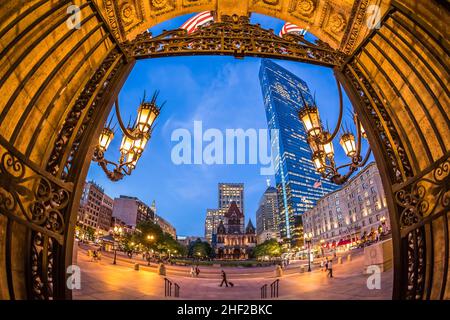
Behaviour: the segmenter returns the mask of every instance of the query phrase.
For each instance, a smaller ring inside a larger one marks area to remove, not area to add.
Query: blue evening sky
[[[204,236],[204,221],[207,208],[217,208],[218,202],[217,183],[222,182],[241,182],[245,184],[245,216],[256,223],[255,215],[260,197],[265,192],[267,176],[260,176],[260,165],[176,165],[171,162],[171,151],[176,142],[171,142],[171,133],[178,128],[184,128],[193,133],[193,121],[203,121],[203,132],[209,128],[216,128],[225,133],[225,129],[267,129],[267,125],[258,75],[260,64],[260,58],[236,59],[232,57],[210,56],[191,57],[157,58],[138,61],[121,91],[119,97],[122,117],[127,123],[130,116],[135,119],[139,103],[146,89],[148,98],[156,88],[160,91],[159,102],[167,101],[159,118],[151,139],[131,176],[115,183],[108,180],[101,169],[96,163],[92,163],[87,180],[93,180],[102,186],[107,194],[114,198],[123,195],[135,196],[150,205],[156,199],[157,213],[165,218],[175,226],[179,235]],[[338,94],[332,69],[295,62],[273,60],[306,81],[311,91],[315,91],[321,118],[333,128],[338,114]],[[278,33],[284,21],[255,14],[250,20]],[[160,24],[150,29],[155,36],[165,29],[175,29],[193,15],[185,15]],[[107,153],[107,159],[118,161],[121,135],[119,130]],[[338,164],[346,160],[338,141],[334,143]],[[353,128],[352,120],[347,110],[345,121]],[[345,95],[345,109],[350,108],[350,103]],[[275,177],[270,177],[273,186]],[[204,147],[209,143],[203,142]]]

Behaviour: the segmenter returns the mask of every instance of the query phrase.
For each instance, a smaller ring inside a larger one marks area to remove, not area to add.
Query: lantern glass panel
[[[325,154],[328,158],[332,158],[334,155],[334,147],[332,141],[329,142],[324,144],[323,145],[323,149],[325,153]],[[329,132],[324,132],[323,134],[323,138],[326,140],[330,140],[331,136]]]
[[[316,141],[313,136],[309,136],[307,139],[309,146],[310,144],[311,149],[313,152],[314,153],[319,151],[323,151],[323,145],[317,142]]]
[[[315,152],[313,156],[313,162],[318,172],[323,172],[325,169],[325,164],[324,153],[322,152]]]
[[[147,124],[150,114],[150,110],[146,105],[142,104],[139,108],[138,113],[137,126],[140,132],[147,132],[150,128]]]
[[[122,154],[126,154],[129,153],[129,152],[133,146],[134,141],[130,138],[125,135],[124,135],[122,139],[122,144],[121,142],[120,150]]]
[[[110,144],[114,136],[114,135],[113,131],[107,128],[104,128],[99,138],[99,147],[104,151],[106,151]]]
[[[141,138],[134,141],[134,144],[133,148],[134,152],[138,153],[142,153],[148,141],[148,136],[145,136]]]
[[[355,139],[352,133],[345,133],[341,138],[340,143],[345,152],[347,156],[352,157],[356,154],[356,148]]]

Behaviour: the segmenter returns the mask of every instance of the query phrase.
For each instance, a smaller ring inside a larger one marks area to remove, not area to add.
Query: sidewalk
[[[84,250],[79,250],[78,263],[82,271],[81,290],[74,291],[73,299],[164,299],[164,277],[156,274],[156,267],[141,266],[139,271],[134,271],[134,261],[127,261],[125,257],[118,258],[116,266],[112,264],[112,257],[103,254],[102,260],[92,263]],[[279,299],[305,300],[310,299],[337,299],[341,300],[354,299],[391,299],[393,275],[392,270],[381,274],[382,290],[369,290],[366,285],[367,276],[362,274],[363,264],[363,256],[357,256],[350,262],[345,261],[342,265],[335,263],[333,268],[334,278],[327,278],[326,273],[316,268],[311,272],[298,273],[299,268],[294,268],[280,278]],[[175,267],[185,269],[168,273],[168,278],[180,285],[180,299],[196,299],[200,300],[217,299],[223,300],[260,299],[260,289],[262,285],[271,283],[275,280],[274,273],[258,272],[259,268],[254,268],[250,271],[240,268],[234,268],[233,272],[227,272],[228,280],[234,283],[235,287],[218,287],[221,281],[219,268],[215,274],[211,274],[206,277],[192,278],[188,276],[190,267]]]

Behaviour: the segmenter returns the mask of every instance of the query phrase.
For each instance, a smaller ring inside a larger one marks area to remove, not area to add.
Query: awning
[[[107,235],[100,238],[100,239],[105,242],[109,242],[113,243],[115,242],[113,236],[111,235]]]
[[[340,242],[336,245],[338,246],[347,245],[347,244],[351,244],[352,241],[348,239],[347,240],[343,240],[339,241]]]

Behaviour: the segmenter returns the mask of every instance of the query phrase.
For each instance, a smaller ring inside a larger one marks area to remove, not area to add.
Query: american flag
[[[180,28],[182,29],[186,29],[189,34],[197,30],[198,27],[208,22],[213,21],[213,17],[210,11],[203,11],[192,17],[185,22]]]
[[[322,185],[320,180],[318,180],[314,183],[313,188],[318,188]]]
[[[306,34],[306,30],[301,28],[294,24],[287,22],[285,22],[279,33],[279,35],[281,38],[284,34],[292,32],[297,32],[301,35],[305,35]]]

